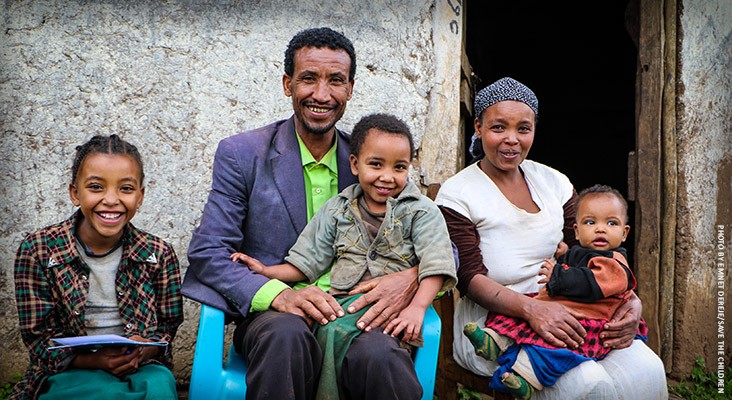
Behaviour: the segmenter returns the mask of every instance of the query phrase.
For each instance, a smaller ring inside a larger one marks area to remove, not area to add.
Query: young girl
[[[285,264],[265,266],[257,260],[241,253],[232,253],[232,259],[244,262],[255,272],[285,282],[314,281],[330,268],[330,291],[344,308],[358,296],[347,296],[348,292],[360,282],[419,265],[419,287],[409,306],[388,324],[384,332],[407,342],[418,344],[425,312],[439,291],[452,289],[456,282],[456,271],[453,254],[445,222],[437,206],[407,179],[414,146],[410,131],[404,122],[389,114],[372,114],[361,119],[354,127],[351,139],[350,167],[360,183],[350,186],[324,204],[305,228],[285,259]],[[365,309],[355,314],[349,314],[314,330],[324,354],[324,358],[317,398],[338,398],[335,388],[342,359],[351,341],[361,331],[354,325]]]
[[[93,351],[67,348],[52,350],[46,348],[56,345],[52,338],[104,334],[117,334],[138,342],[171,341],[183,319],[180,272],[177,257],[172,247],[159,238],[135,228],[130,221],[142,204],[144,196],[143,164],[137,148],[115,135],[95,137],[77,148],[69,189],[70,200],[78,209],[69,219],[27,235],[17,251],[14,267],[16,297],[22,338],[30,353],[30,365],[22,380],[14,387],[11,399],[101,398],[118,399],[177,399],[175,379],[169,369],[172,360],[170,348],[150,346],[106,347]]]

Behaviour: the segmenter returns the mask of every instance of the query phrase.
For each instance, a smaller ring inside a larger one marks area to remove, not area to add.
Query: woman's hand
[[[406,270],[379,277],[360,284],[349,293],[349,295],[364,293],[364,295],[355,300],[348,308],[348,313],[355,313],[369,304],[375,303],[357,322],[357,327],[368,332],[372,329],[385,326],[409,305],[418,288],[417,272],[418,266]]]
[[[580,325],[577,319],[584,318],[583,314],[565,307],[559,303],[537,300],[532,300],[530,304],[529,314],[526,319],[529,323],[534,331],[550,344],[556,347],[574,349],[583,344],[586,333],[585,329]]]
[[[629,300],[619,307],[610,321],[604,326],[605,330],[600,333],[600,337],[603,341],[603,346],[615,349],[620,349],[629,347],[632,343],[638,330],[639,325],[642,313],[642,303],[635,293],[632,291]]]
[[[487,309],[497,313],[524,319],[529,323],[532,329],[551,345],[561,348],[576,348],[583,342],[587,332],[576,319],[586,317],[581,313],[571,310],[556,302],[536,300],[507,288],[484,275],[480,275],[473,278],[470,282],[467,295],[478,304]]]

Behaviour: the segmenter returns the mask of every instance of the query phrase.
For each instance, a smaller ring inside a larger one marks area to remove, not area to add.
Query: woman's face
[[[533,143],[535,126],[535,115],[532,109],[523,102],[515,101],[501,101],[484,110],[480,118],[474,121],[476,134],[481,140],[485,156],[480,163],[480,168],[489,175],[510,173],[518,171],[518,166],[526,157]]]

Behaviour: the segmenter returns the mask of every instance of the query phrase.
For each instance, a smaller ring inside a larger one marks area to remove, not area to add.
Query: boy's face
[[[630,228],[626,223],[626,211],[621,201],[615,195],[608,193],[598,193],[585,196],[579,203],[574,226],[576,237],[582,246],[595,250],[609,250],[619,247],[626,238]]]
[[[366,203],[369,209],[376,213],[385,212],[387,198],[398,196],[404,188],[407,181],[411,155],[409,140],[402,135],[385,132],[375,129],[370,129],[367,134],[358,156],[350,155],[351,171],[358,177],[359,182],[363,189]]]

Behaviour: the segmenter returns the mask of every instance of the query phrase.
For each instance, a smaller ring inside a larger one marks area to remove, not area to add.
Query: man
[[[310,399],[315,393],[322,360],[321,351],[309,328],[312,323],[326,324],[347,312],[354,312],[375,301],[357,324],[364,332],[355,339],[343,362],[341,388],[350,399],[417,399],[422,392],[409,355],[396,340],[376,329],[395,317],[410,301],[417,288],[416,268],[383,277],[355,290],[367,293],[345,312],[332,297],[316,285],[294,290],[278,280],[270,280],[229,259],[230,254],[239,251],[258,259],[266,265],[281,263],[309,219],[326,200],[356,181],[349,167],[349,136],[335,128],[353,93],[356,59],[352,43],[345,36],[328,28],[302,30],[291,39],[285,54],[284,93],[292,99],[294,114],[291,118],[221,140],[215,155],[212,186],[199,227],[194,231],[188,254],[190,265],[183,284],[183,292],[186,296],[223,310],[238,322],[234,337],[235,348],[248,360],[247,398],[290,399]],[[328,288],[328,275],[317,282],[320,287]],[[388,305],[376,299],[401,299]]]

